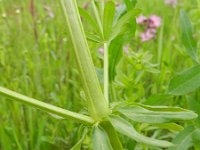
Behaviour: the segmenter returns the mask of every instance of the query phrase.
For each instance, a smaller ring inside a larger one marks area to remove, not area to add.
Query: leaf
[[[138,104],[138,105],[125,106],[125,107],[118,108],[118,111],[122,114],[134,121],[144,123],[167,123],[179,120],[190,120],[196,118],[197,116],[194,112],[186,110],[181,108],[175,107],[155,106],[154,107],[145,105]]]
[[[113,40],[109,46],[108,52],[109,54],[109,80],[112,81],[113,81],[116,74],[116,69],[115,71],[116,66],[121,58],[122,56],[123,51],[122,50],[123,42],[123,38],[120,36],[118,37],[117,38]]]
[[[180,14],[180,22],[182,33],[182,44],[185,46],[187,54],[195,61],[198,62],[197,46],[197,42],[194,40],[193,36],[192,25],[189,18],[183,9],[182,11],[181,9]]]
[[[163,147],[168,147],[173,146],[173,144],[167,141],[159,140],[147,137],[137,132],[129,122],[122,118],[118,116],[111,115],[109,118],[109,120],[115,129],[120,133],[124,135],[129,137],[129,138],[133,139],[138,142],[143,143],[154,146]]]
[[[200,102],[189,96],[187,96],[187,101],[190,109],[194,111],[194,112],[198,114],[198,118],[195,120],[197,124],[198,123],[200,126]]]
[[[124,33],[124,29],[123,31],[125,25],[130,22],[134,22],[135,21],[135,17],[140,14],[141,10],[139,9],[134,9],[132,10],[131,10],[121,17],[114,26],[112,32],[111,38],[110,40],[114,39],[116,37],[120,34],[121,34],[122,30]]]
[[[184,95],[195,90],[200,87],[200,65],[197,65],[184,71],[174,77],[170,82],[168,90],[168,93],[172,95]]]
[[[102,41],[102,39],[95,33],[89,32],[85,32],[86,34],[87,40],[97,43],[101,43]]]
[[[83,131],[82,135],[80,139],[71,149],[72,150],[81,150],[81,145],[84,140],[86,136],[88,131],[86,127]]]
[[[110,122],[106,121],[105,121],[101,123],[101,125],[107,133],[109,137],[111,144],[114,150],[123,150],[123,148],[119,138],[116,131],[115,130]]]
[[[104,40],[108,40],[110,36],[110,32],[111,34],[114,19],[115,11],[115,4],[112,2],[110,1],[106,3],[105,6],[104,10],[103,23],[103,24]]]
[[[124,0],[125,5],[126,3],[127,10],[133,9],[135,6],[137,2],[137,0]]]
[[[94,17],[93,19],[91,15],[90,17],[90,15],[87,11],[82,8],[79,7],[79,12],[82,17],[86,20],[87,24],[88,25],[92,28],[91,29],[97,33],[98,33],[98,35],[100,38],[102,34],[100,29],[99,29],[98,25],[95,20]]]
[[[156,95],[152,95],[149,97],[147,99],[144,103],[144,104],[149,105],[163,105],[168,104],[166,103],[170,101],[172,96],[171,95],[163,94],[154,94]]]
[[[184,128],[182,126],[175,123],[164,123],[162,124],[153,124],[153,125],[158,127],[161,128],[171,130],[178,132],[182,131]]]
[[[98,150],[113,150],[113,149],[110,142],[107,134],[104,129],[99,126],[95,126],[93,129],[93,138],[92,136],[93,149]]]
[[[193,147],[193,136],[194,138],[196,133],[197,134],[199,133],[199,129],[195,129],[195,127],[193,126],[189,126],[186,128],[181,132],[174,138],[173,142],[176,146],[169,149],[170,150],[188,150],[192,145]]]

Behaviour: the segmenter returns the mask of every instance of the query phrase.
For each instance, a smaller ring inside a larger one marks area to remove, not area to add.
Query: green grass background
[[[34,9],[31,5],[31,0],[0,0],[0,85],[31,97],[77,112],[84,111],[82,105],[84,101],[80,93],[82,89],[76,64],[72,50],[72,46],[69,39],[65,20],[59,1],[49,0],[34,0]],[[193,62],[186,54],[180,39],[179,10],[184,9],[189,15],[194,27],[194,33],[195,39],[200,40],[200,0],[180,0],[178,6],[174,8],[169,6],[165,5],[163,0],[139,0],[137,6],[143,10],[143,14],[148,16],[152,14],[158,15],[162,17],[162,25],[158,32],[156,39],[145,43],[140,43],[138,35],[141,29],[138,29],[136,36],[132,42],[131,47],[133,51],[149,52],[153,57],[152,62],[160,64],[160,74],[154,74],[145,72],[140,81],[136,84],[129,85],[123,84],[130,89],[124,91],[121,87],[117,85],[117,99],[130,99],[149,104],[158,104],[180,106],[188,108],[187,101],[181,97],[172,98],[164,97],[169,81],[177,72],[181,71],[185,68],[192,66]],[[45,113],[12,101],[0,96],[0,150],[11,150],[15,149],[24,150],[40,150],[69,149],[76,141],[79,124],[74,123],[69,120],[58,120]],[[102,60],[99,59],[95,44],[90,43],[95,63],[97,67],[102,67]],[[126,62],[121,62],[119,66],[119,75],[126,67]],[[150,101],[152,96],[163,97],[162,101]],[[88,149],[90,140],[85,139],[85,149]],[[81,7],[86,0],[79,0]],[[133,72],[136,70],[124,70],[128,75],[128,72]],[[197,91],[193,96],[197,97],[200,95]],[[53,18],[49,15],[51,13],[55,14]],[[127,82],[119,77],[119,81]],[[136,73],[131,77],[137,77]],[[84,24],[86,28],[88,24]]]

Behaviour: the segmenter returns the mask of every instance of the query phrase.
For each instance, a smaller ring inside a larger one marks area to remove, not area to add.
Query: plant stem
[[[36,108],[44,111],[50,113],[57,115],[61,117],[71,119],[78,122],[91,125],[94,124],[95,121],[90,117],[84,115],[69,111],[59,107],[51,105],[35,99],[28,97],[10,90],[2,87],[0,87],[0,94],[12,99],[34,107]]]
[[[108,115],[110,111],[109,112],[108,104],[105,99],[101,89],[100,84],[98,80],[94,65],[90,51],[86,38],[86,37],[80,17],[77,5],[76,0],[61,0],[61,3],[67,23],[69,31],[74,48],[74,50],[80,73],[83,81],[83,85],[84,89],[87,99],[87,105],[90,115],[96,120],[100,120]]]
[[[106,43],[104,43],[104,95],[107,102],[108,104],[109,102],[109,68],[108,53],[108,44]]]

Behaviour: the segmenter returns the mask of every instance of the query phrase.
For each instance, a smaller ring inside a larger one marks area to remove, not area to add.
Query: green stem
[[[104,95],[107,102],[108,104],[109,102],[109,68],[108,53],[108,44],[106,43],[104,43]]]
[[[87,105],[90,115],[96,120],[101,120],[102,118],[107,116],[110,111],[109,112],[108,104],[105,99],[101,89],[100,84],[98,80],[94,65],[91,55],[89,47],[87,42],[86,37],[80,17],[77,5],[76,0],[61,0],[61,3],[67,23],[69,31],[74,48],[74,50],[79,69],[79,71],[83,81],[83,85],[84,89],[87,99]]]
[[[94,120],[90,117],[80,114],[63,109],[59,107],[54,106],[40,101],[23,95],[10,90],[2,87],[0,87],[0,94],[12,99],[34,107],[36,108],[44,111],[50,113],[57,115],[61,117],[71,119],[78,122],[91,125],[94,124]]]

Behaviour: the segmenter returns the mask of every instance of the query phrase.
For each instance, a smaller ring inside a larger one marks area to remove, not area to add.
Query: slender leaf
[[[155,126],[165,129],[172,130],[178,132],[182,131],[184,128],[182,126],[175,123],[165,123],[161,124],[152,124]]]
[[[113,81],[116,74],[116,69],[115,71],[116,66],[121,58],[122,56],[123,50],[122,52],[123,42],[123,38],[124,37],[120,36],[118,37],[112,41],[110,45],[109,46],[109,50],[108,48],[109,52],[109,80],[112,81]]]
[[[71,149],[72,150],[81,150],[81,147],[82,143],[84,140],[86,136],[88,131],[86,127],[83,131],[82,135],[80,139]]]
[[[114,149],[112,147],[108,136],[104,129],[99,126],[95,126],[93,129],[93,138],[92,136],[93,149],[98,150],[110,150]]]
[[[99,34],[97,35],[100,37],[102,37],[102,35],[101,30],[100,30],[98,25],[94,18],[85,10],[83,8],[79,8],[79,12],[81,16],[81,18],[82,16],[84,20],[85,19],[87,23],[87,25],[89,25],[93,31],[94,31]]]
[[[110,33],[111,33],[114,19],[115,11],[115,4],[112,2],[110,1],[105,4],[104,12],[103,21],[103,25],[104,39],[107,40],[109,39]]]
[[[120,133],[124,135],[129,137],[129,138],[133,139],[138,142],[143,143],[154,146],[163,147],[169,147],[173,146],[173,144],[167,141],[159,140],[147,137],[137,132],[129,122],[118,116],[111,115],[109,118],[110,121],[114,128]]]
[[[178,120],[190,120],[196,118],[197,116],[195,113],[181,108],[175,107],[177,108],[163,107],[153,107],[145,105],[135,106],[137,105],[131,105],[133,106],[128,106],[120,108],[118,108],[118,111],[130,119],[137,122],[152,123],[167,123]]]
[[[168,92],[169,94],[174,95],[184,95],[195,90],[200,87],[200,65],[197,65],[193,67],[188,69],[177,75],[171,80],[169,85]]]
[[[111,144],[114,150],[123,150],[123,148],[119,138],[115,130],[110,122],[106,121],[107,122],[102,122],[101,125],[107,133],[109,137]]]
[[[137,2],[137,0],[123,0],[126,5],[127,9],[128,10],[133,9],[135,6]]]
[[[196,101],[193,97],[188,96],[187,99],[188,104],[190,109],[194,111],[194,112],[198,114],[198,118],[195,120],[198,125],[200,126],[200,103],[197,99]]]
[[[189,18],[184,10],[181,10],[180,13],[180,22],[182,33],[182,42],[186,49],[186,51],[191,58],[198,62],[197,46],[197,42],[194,40],[193,36],[192,25]]]
[[[193,142],[195,140],[200,138],[198,136],[196,139],[196,135],[199,135],[199,129],[197,129],[193,126],[189,126],[186,128],[181,132],[174,138],[173,142],[175,145],[176,146],[169,149],[170,150],[187,150],[194,145]]]
[[[120,18],[114,26],[113,29],[111,37],[111,41],[113,39],[120,34],[121,34],[122,30],[124,32],[123,30],[125,25],[130,22],[133,22],[134,21],[136,16],[140,14],[141,10],[139,9],[134,9],[128,12]]]

